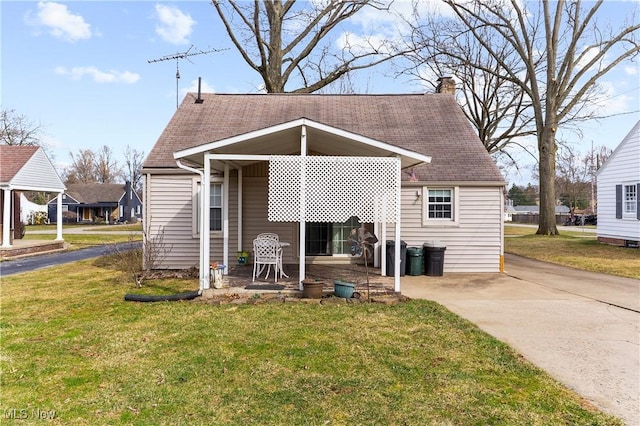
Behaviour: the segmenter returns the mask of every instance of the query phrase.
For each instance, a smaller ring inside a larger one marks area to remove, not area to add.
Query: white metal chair
[[[276,240],[274,241],[279,241],[279,235],[274,233],[260,233],[262,234],[258,234],[256,238],[258,239],[262,238],[266,238]]]
[[[256,277],[259,277],[265,267],[268,269],[264,279],[268,278],[272,264],[274,268],[274,272],[275,282],[277,282],[278,274],[280,270],[281,254],[281,248],[279,242],[271,238],[256,238],[253,242],[254,262],[253,273],[253,277],[252,281],[255,281]]]

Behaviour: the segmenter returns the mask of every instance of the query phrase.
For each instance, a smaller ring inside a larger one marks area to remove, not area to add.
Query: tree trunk
[[[555,191],[556,157],[555,130],[551,125],[546,124],[543,129],[539,142],[539,192],[540,196],[539,211],[539,227],[536,233],[542,235],[558,235],[555,213],[556,200]]]

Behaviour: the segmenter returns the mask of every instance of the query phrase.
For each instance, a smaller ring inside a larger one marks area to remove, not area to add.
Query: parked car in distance
[[[564,225],[567,226],[597,225],[597,215],[573,215],[566,220]]]

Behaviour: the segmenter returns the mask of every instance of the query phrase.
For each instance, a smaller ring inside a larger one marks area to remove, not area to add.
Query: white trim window
[[[458,225],[458,187],[423,187],[422,195],[423,201],[423,225]]]
[[[629,185],[624,185],[623,190],[624,209],[623,207],[624,216],[629,216],[636,217],[636,211],[638,198],[637,187],[636,183]]]
[[[210,232],[215,233],[222,232],[223,214],[223,187],[222,182],[216,182],[212,180],[210,187],[210,198],[209,202],[210,214],[210,222],[209,226]],[[200,211],[199,205],[201,186],[201,182],[198,180],[194,180],[193,189],[193,211],[192,215],[193,219],[192,223],[193,233],[194,237],[199,235]]]

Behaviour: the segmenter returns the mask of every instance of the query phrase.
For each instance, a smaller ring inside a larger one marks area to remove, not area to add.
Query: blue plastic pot
[[[338,280],[334,280],[334,292],[337,297],[346,298],[352,298],[353,294],[355,291],[355,284],[345,282]]]

